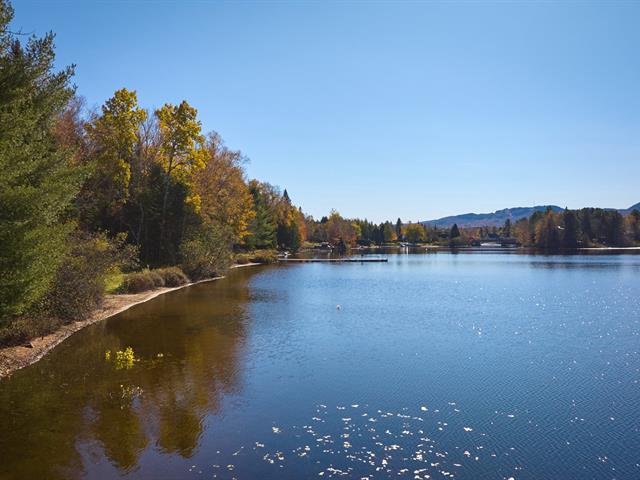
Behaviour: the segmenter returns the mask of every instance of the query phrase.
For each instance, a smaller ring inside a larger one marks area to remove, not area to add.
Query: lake
[[[196,285],[163,296],[78,332],[39,362],[0,382],[0,479],[147,478],[303,479],[307,478],[510,479],[640,479],[640,255],[590,255],[556,256],[490,253],[440,253],[388,255],[389,263],[351,264],[302,264],[236,269],[224,280]],[[130,346],[136,360],[115,357]]]

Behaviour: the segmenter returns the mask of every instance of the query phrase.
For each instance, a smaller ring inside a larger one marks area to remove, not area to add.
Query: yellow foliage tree
[[[411,243],[416,243],[424,241],[426,237],[425,233],[425,229],[423,225],[418,223],[413,223],[406,226],[403,230],[403,234],[407,241]]]
[[[235,243],[241,242],[249,233],[248,227],[250,222],[255,216],[252,196],[246,183],[242,166],[244,159],[241,152],[229,150],[224,144],[221,138],[217,133],[213,132],[207,138],[205,148],[208,158],[205,167],[195,175],[194,190],[200,201],[200,214],[207,221],[224,226],[231,234]]]
[[[105,213],[112,216],[127,200],[129,183],[131,178],[131,164],[139,138],[139,133],[141,126],[147,117],[146,111],[138,106],[136,92],[123,88],[116,91],[113,96],[102,105],[102,114],[94,118],[86,127],[95,170],[91,180],[87,186],[87,196],[96,207],[98,213]]]
[[[193,176],[195,172],[205,167],[208,156],[203,144],[205,139],[201,131],[201,124],[197,119],[197,110],[183,100],[179,105],[166,104],[155,112],[158,122],[160,141],[160,162],[165,172],[165,176],[160,231],[160,246],[164,247],[165,239],[167,210],[171,181],[175,180],[184,184],[190,192],[187,198],[187,203],[192,205],[197,213],[200,208],[200,197],[193,191]]]

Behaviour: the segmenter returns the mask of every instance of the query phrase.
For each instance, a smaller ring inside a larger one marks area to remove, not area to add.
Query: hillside
[[[564,209],[555,205],[540,205],[531,207],[517,207],[507,208],[490,213],[469,213],[444,217],[437,219],[422,221],[421,224],[447,228],[451,227],[454,223],[461,227],[498,226],[504,225],[505,221],[509,219],[514,222],[522,218],[527,218],[537,211],[544,211],[550,207],[556,212],[560,212]],[[628,214],[634,209],[640,210],[640,202],[626,209],[617,210],[624,215]]]

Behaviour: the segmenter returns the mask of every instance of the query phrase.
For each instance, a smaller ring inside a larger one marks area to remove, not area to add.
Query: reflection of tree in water
[[[236,389],[242,365],[240,356],[246,333],[245,308],[250,296],[245,275],[236,275],[227,281],[201,285],[167,296],[123,314],[112,321],[96,325],[76,335],[39,364],[14,376],[6,385],[0,385],[0,478],[31,478],[70,478],[83,476],[83,465],[90,474],[96,459],[103,455],[122,473],[134,470],[143,451],[155,444],[162,453],[176,453],[188,458],[194,454],[203,431],[203,416],[217,411],[223,395]],[[117,370],[104,359],[104,351],[122,349],[130,345],[141,360],[130,370]]]
[[[103,404],[96,407],[97,417],[92,423],[91,433],[96,439],[100,440],[106,455],[114,464],[124,471],[128,471],[137,464],[139,454],[148,445],[148,440],[141,423],[138,413],[132,404],[126,405],[118,405],[102,400]]]
[[[162,408],[159,420],[160,428],[157,441],[158,445],[164,453],[178,453],[186,458],[191,456],[202,431],[202,425],[201,418],[194,409],[179,405],[166,405]]]

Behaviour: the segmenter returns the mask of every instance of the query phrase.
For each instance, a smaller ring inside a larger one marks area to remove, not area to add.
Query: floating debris
[[[394,411],[372,409],[367,404],[349,403],[350,408],[362,408],[361,415],[345,416],[343,412],[347,407],[340,405],[333,406],[317,405],[307,424],[271,426],[272,432],[279,435],[275,443],[255,441],[250,449],[236,448],[235,453],[229,452],[229,459],[242,453],[243,463],[235,466],[238,478],[242,478],[242,467],[251,463],[249,455],[256,455],[256,461],[262,463],[266,469],[277,468],[280,473],[274,475],[283,477],[298,476],[303,472],[327,478],[409,478],[416,480],[460,478],[470,471],[469,466],[478,462],[494,462],[493,469],[507,462],[517,462],[509,454],[514,448],[495,450],[487,434],[463,423],[460,415],[453,412],[465,409],[452,401],[445,408],[429,411],[426,406],[400,409]],[[519,464],[505,465],[515,471],[523,467]],[[466,433],[456,436],[443,430]]]

